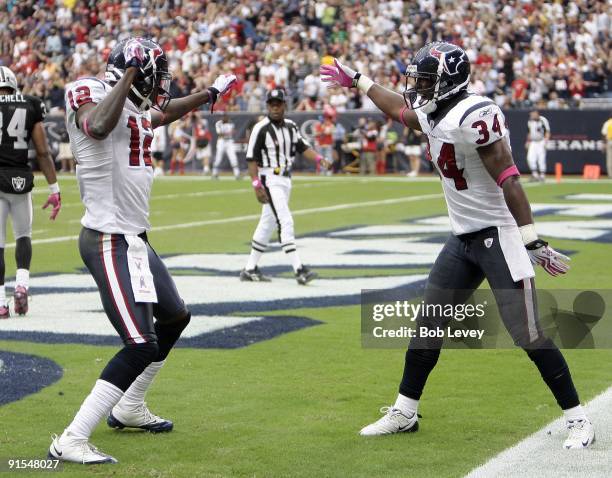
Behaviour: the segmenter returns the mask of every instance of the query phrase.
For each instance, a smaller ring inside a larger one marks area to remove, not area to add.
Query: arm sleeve
[[[96,104],[101,102],[105,97],[107,93],[105,85],[102,81],[92,78],[87,78],[73,82],[66,86],[65,95],[66,112],[68,121],[76,122],[76,113],[81,106],[90,103]]]
[[[44,120],[46,116],[47,112],[46,111],[46,107],[43,101],[39,97],[30,96],[29,98],[31,103],[32,113],[33,113],[32,118],[32,124],[35,124]]]
[[[542,117],[542,122],[544,126],[545,132],[550,133],[550,126],[549,122],[546,118]]]
[[[508,135],[505,118],[500,108],[494,104],[487,104],[482,107],[469,112],[469,114],[462,119],[459,126],[460,141],[466,144],[471,145],[477,148],[491,144]]]
[[[310,143],[305,139],[304,139],[296,125],[294,125],[295,127],[295,136],[296,148],[297,152],[302,153],[311,147]]]
[[[262,148],[265,140],[265,132],[261,130],[263,130],[264,125],[265,124],[261,123],[256,124],[251,132],[247,148],[246,157],[247,162],[255,161],[260,163],[262,158],[261,153]]]

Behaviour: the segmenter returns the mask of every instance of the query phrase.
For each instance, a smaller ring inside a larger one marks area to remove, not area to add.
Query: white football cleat
[[[52,439],[53,439],[48,452],[48,458],[63,461],[89,465],[94,464],[114,464],[119,462],[115,458],[100,451],[85,439],[78,439],[65,432],[59,437],[53,434]]]
[[[151,413],[144,401],[141,405],[134,409],[129,409],[123,408],[119,405],[115,406],[107,419],[108,427],[121,429],[126,428],[139,428],[153,433],[168,432],[173,430],[173,422],[162,418]]]
[[[399,409],[391,407],[382,407],[379,411],[385,415],[377,421],[365,427],[360,431],[360,435],[365,436],[375,436],[407,432],[416,432],[418,429],[418,415],[415,413],[410,416],[403,414]]]
[[[564,444],[564,449],[583,449],[588,447],[595,442],[595,436],[593,424],[588,420],[584,419],[585,420],[571,420],[566,423],[569,430],[569,435]]]

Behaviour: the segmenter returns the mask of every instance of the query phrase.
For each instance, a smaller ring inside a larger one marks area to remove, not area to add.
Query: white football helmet
[[[11,70],[11,69],[5,66],[0,66],[0,88],[10,88],[14,90],[14,94],[19,92],[17,81],[15,75]]]

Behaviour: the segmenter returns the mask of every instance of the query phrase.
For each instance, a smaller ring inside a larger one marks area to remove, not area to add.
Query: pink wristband
[[[252,181],[252,186],[256,189],[258,189],[262,187],[262,184],[259,178],[257,178]]]
[[[90,130],[89,132],[88,122],[87,118],[85,118],[82,123],[82,125],[83,133],[88,136],[91,137]]]
[[[520,174],[516,166],[517,165],[514,165],[510,166],[501,173],[497,180],[497,186],[502,187],[503,182],[507,179],[512,176],[520,176]]]
[[[317,155],[315,159],[315,160],[318,164],[323,158],[321,155]]]
[[[408,123],[407,125],[404,119],[404,112],[409,109],[407,105],[405,105],[401,110],[399,115],[400,121],[404,126],[409,127]]]

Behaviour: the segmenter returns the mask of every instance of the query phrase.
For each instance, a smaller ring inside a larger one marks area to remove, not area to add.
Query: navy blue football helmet
[[[145,48],[145,62],[138,77],[134,80],[128,97],[141,110],[152,108],[163,111],[170,100],[170,85],[172,77],[168,71],[168,63],[167,58],[160,45],[150,39],[136,38]],[[108,57],[105,75],[105,80],[113,85],[120,80],[126,69],[126,64],[124,54],[124,47],[131,37],[118,43],[112,50]]]
[[[461,47],[447,42],[433,42],[425,45],[418,51],[406,69],[406,88],[404,92],[404,98],[408,106],[412,109],[422,108],[426,105],[450,98],[467,89],[470,78],[470,63],[466,53]],[[415,80],[414,86],[409,84],[411,78]]]

